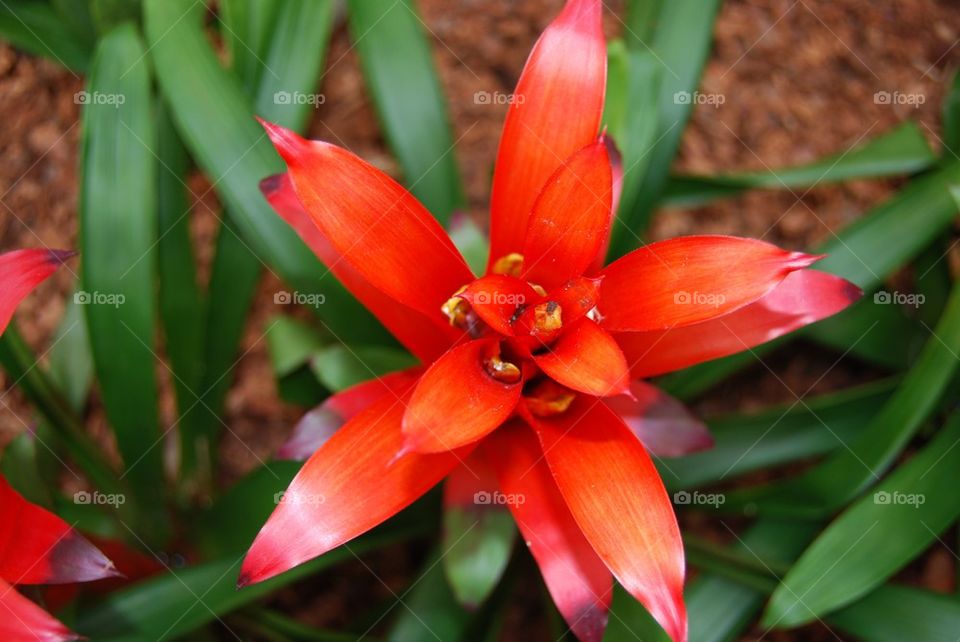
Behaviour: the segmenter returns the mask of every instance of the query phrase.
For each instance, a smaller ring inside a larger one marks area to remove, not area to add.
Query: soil
[[[721,11],[701,91],[725,96],[722,106],[699,105],[683,138],[677,172],[710,173],[790,166],[842,152],[909,119],[917,122],[934,148],[940,148],[940,101],[960,58],[960,6],[946,0],[903,0],[894,3],[859,0],[727,0]],[[0,54],[0,249],[43,245],[66,248],[77,247],[77,157],[80,129],[74,96],[84,80],[50,62],[24,55],[3,44]],[[505,106],[475,103],[475,91],[509,93],[538,34],[560,8],[563,0],[459,0],[418,0],[452,114],[457,157],[464,176],[473,215],[483,218]],[[788,247],[803,248],[829,237],[893,193],[903,183],[899,180],[855,181],[803,191],[760,191],[704,208],[658,212],[651,235],[660,239],[687,233],[724,233],[763,238]],[[278,284],[267,276],[252,314],[225,419],[232,432],[221,445],[223,483],[229,483],[271,456],[303,410],[280,403],[262,336]],[[790,402],[814,384],[812,394],[839,389],[874,376],[857,364],[825,351],[806,349],[782,352],[706,396],[696,407],[704,413]],[[311,125],[312,136],[338,142],[393,174],[398,171],[386,148],[343,24],[336,29],[321,89],[326,97]],[[343,569],[342,579],[303,583],[277,597],[277,604],[319,626],[336,626],[339,607],[363,611],[343,601],[391,597],[360,563]],[[50,343],[78,268],[76,261],[28,299],[17,315],[27,341],[42,353]],[[548,640],[537,579],[524,573],[507,621],[505,640]],[[950,551],[939,547],[904,573],[904,578],[938,590],[949,590],[956,582]],[[0,374],[0,446],[26,428],[34,417],[17,391]],[[194,208],[193,223],[198,255],[208,265],[215,232],[216,197],[210,193]],[[414,568],[401,552],[370,557],[369,563],[398,592]],[[814,626],[792,634],[765,634],[759,628],[743,639],[836,640],[824,627]],[[873,94],[882,91],[923,96],[919,106],[877,104]],[[692,517],[685,526],[706,534],[726,530]],[[174,421],[167,377],[157,368],[166,392],[164,406],[168,424]],[[605,27],[610,37],[620,33],[624,25],[608,10]],[[200,175],[191,177],[191,190],[202,195],[209,183]],[[103,421],[94,403],[90,418],[91,429],[102,433]]]

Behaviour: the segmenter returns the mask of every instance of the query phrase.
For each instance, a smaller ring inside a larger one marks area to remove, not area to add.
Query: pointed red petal
[[[538,564],[548,589],[560,613],[581,642],[601,642],[604,633],[611,601],[613,585],[611,574],[584,536],[565,503],[542,456],[539,444],[528,427],[518,423],[512,423],[497,432],[482,444],[482,451],[496,467],[501,489],[504,495],[514,500],[508,504],[527,545]]]
[[[41,283],[52,275],[61,264],[76,254],[69,251],[49,250],[40,248],[11,251],[0,255],[0,335],[5,331],[19,303]]]
[[[631,332],[614,334],[631,365],[631,375],[637,378],[649,377],[681,369],[702,362],[741,352],[839,312],[858,299],[863,293],[855,286],[842,278],[812,270],[802,270],[790,274],[770,293],[758,301],[731,314],[695,325],[653,332]]]
[[[389,396],[400,397],[414,385],[423,372],[420,368],[391,373],[359,384],[331,396],[320,405],[307,413],[297,425],[291,438],[277,452],[277,459],[294,460],[306,460],[324,444],[348,421],[380,399]]]
[[[656,387],[641,381],[633,381],[629,387],[633,398],[620,397],[603,400],[607,405],[616,412],[653,455],[660,457],[678,457],[711,448],[714,442],[705,424],[697,418],[680,402]]]
[[[277,507],[254,541],[242,565],[239,586],[263,581],[329,551],[378,525],[404,508],[428,491],[468,455],[469,450],[432,455],[412,453],[399,456],[402,446],[401,420],[409,394],[402,400],[386,396],[346,424],[309,459],[282,496]]]
[[[524,257],[524,278],[550,289],[582,275],[592,263],[606,241],[610,225],[613,174],[605,142],[601,139],[578,151],[565,161],[549,179],[534,205],[522,253]]]
[[[683,599],[684,553],[679,530],[668,495],[649,456],[640,442],[614,412],[596,399],[580,395],[566,413],[550,419],[539,419],[534,422],[549,467],[571,512],[593,548],[628,592],[640,601],[676,642],[686,642],[687,621]]]
[[[476,340],[454,348],[432,365],[418,383],[403,418],[403,432],[406,439],[406,447],[417,452],[438,452],[451,450],[475,441],[492,431],[510,416],[520,398],[522,382],[504,383],[493,378],[487,371],[485,361],[496,347],[496,342],[491,340]]]
[[[396,300],[429,317],[438,318],[441,306],[462,286],[474,278],[461,255],[443,229],[416,198],[390,177],[348,151],[320,141],[307,141],[282,127],[261,121],[278,151],[287,163],[297,196],[316,225],[335,250],[368,282]]]
[[[280,174],[264,179],[260,185],[262,193],[274,209],[298,234],[326,266],[351,293],[381,321],[384,325],[402,344],[423,361],[430,362],[445,352],[457,340],[459,333],[448,324],[437,309],[429,316],[400,303],[372,285],[351,263],[345,260],[315,224],[300,202],[294,190],[289,174]]]
[[[56,642],[81,639],[74,633],[36,604],[20,594],[11,586],[0,579],[0,639],[9,642]]]
[[[606,144],[611,164],[613,181],[612,186],[613,197],[609,214],[609,221],[606,227],[606,233],[601,242],[600,247],[591,264],[585,274],[593,275],[599,272],[604,266],[610,245],[612,229],[618,213],[623,190],[624,174],[623,158],[613,139],[605,134],[603,138]]]
[[[513,324],[518,311],[524,306],[528,306],[542,299],[528,283],[517,278],[504,275],[488,275],[472,282],[459,296],[468,302],[477,316],[500,334],[511,336],[515,331]]]
[[[688,236],[650,244],[623,257],[603,270],[599,306],[603,327],[612,331],[650,331],[686,326],[730,313],[757,300],[772,290],[791,272],[808,266],[820,258],[797,252],[789,252],[759,240],[720,236]]]
[[[0,578],[12,584],[56,584],[91,581],[116,576],[117,572],[112,563],[94,546],[57,516],[38,506],[27,501],[8,484],[6,480],[0,477]]]
[[[491,208],[491,266],[497,258],[522,249],[532,206],[548,179],[567,157],[590,143],[597,135],[602,114],[606,79],[606,47],[602,31],[600,0],[569,0],[561,13],[546,29],[532,51],[517,86],[504,126],[495,169]]]
[[[567,387],[594,396],[605,397],[623,394],[629,390],[629,373],[627,361],[615,340],[590,319],[584,318],[565,330],[563,335],[545,353],[533,356],[537,364],[550,378]]]

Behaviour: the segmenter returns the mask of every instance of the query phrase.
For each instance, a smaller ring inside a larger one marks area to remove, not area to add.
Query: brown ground
[[[946,85],[960,58],[960,6],[945,0],[903,0],[894,3],[859,0],[728,0],[722,9],[702,90],[727,97],[722,107],[699,107],[684,137],[678,170],[702,173],[775,167],[807,162],[824,155],[841,152],[910,118],[920,123],[932,145],[939,146],[939,105]],[[48,62],[23,56],[0,44],[0,202],[0,250],[26,246],[76,247],[78,111],[72,95],[82,88],[82,80]],[[475,214],[484,211],[504,107],[474,104],[475,91],[510,92],[535,37],[562,5],[562,0],[460,0],[418,0],[430,32],[454,123],[457,152]],[[656,238],[706,231],[761,237],[787,246],[802,247],[827,237],[894,192],[898,181],[856,181],[837,187],[818,187],[806,193],[759,192],[704,209],[661,212],[653,225]],[[246,340],[237,382],[228,401],[228,423],[238,438],[227,438],[221,446],[227,480],[255,466],[282,441],[300,410],[279,404],[261,336],[265,318],[275,311],[267,294],[276,288],[265,282]],[[344,29],[336,31],[322,88],[327,98],[311,128],[312,135],[337,141],[388,170],[397,169],[384,146]],[[700,409],[745,408],[794,399],[787,386],[801,392],[823,375],[816,392],[856,383],[862,372],[844,362],[834,367],[834,355],[806,350],[777,356],[769,362],[777,378],[761,367],[704,401]],[[65,269],[22,307],[18,319],[28,341],[42,351],[59,319],[73,276]],[[0,445],[24,428],[32,416],[15,390],[0,399]],[[929,586],[948,587],[952,578],[947,550],[935,552],[916,573]],[[874,104],[874,92],[922,93],[926,102],[917,109]],[[199,253],[208,257],[214,226],[206,207],[197,207],[195,226]],[[527,610],[539,618],[535,584],[530,581],[511,620],[521,632]],[[617,34],[622,26],[613,14],[607,16],[608,34]],[[790,639],[834,639],[821,630]],[[206,182],[198,175],[190,184],[200,194]],[[540,640],[527,630],[510,639]]]

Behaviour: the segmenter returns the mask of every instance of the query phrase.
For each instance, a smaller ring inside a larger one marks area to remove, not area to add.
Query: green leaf
[[[829,616],[829,624],[859,639],[871,642],[902,642],[907,639],[928,642],[955,642],[960,628],[960,602],[949,597],[912,588],[890,585],[878,589],[865,598]]]
[[[653,37],[656,31],[665,0],[629,0],[626,4],[626,11],[624,29],[624,38],[631,49],[648,50],[647,41]]]
[[[368,88],[375,104],[388,144],[399,161],[407,188],[444,224],[453,211],[465,206],[465,197],[453,150],[454,146],[447,109],[424,30],[425,25],[417,14],[413,0],[398,0],[394,2],[370,2],[366,0],[347,0],[348,22],[353,42],[359,56]]]
[[[91,51],[96,39],[96,32],[88,2],[73,0],[52,0],[51,4],[70,28],[73,33],[84,42]]]
[[[960,350],[960,286],[955,286],[941,321],[933,331],[914,367],[908,372],[899,388],[893,393],[861,434],[819,465],[798,477],[767,486],[728,493],[724,508],[733,509],[747,507],[759,513],[812,517],[827,515],[848,502],[878,480],[917,431],[936,409],[958,366],[956,355]]]
[[[106,34],[116,27],[126,22],[138,22],[141,15],[141,0],[90,0],[91,16],[100,34]]]
[[[615,583],[611,613],[603,640],[605,642],[635,642],[639,639],[643,642],[670,642],[670,638],[642,605],[619,585]]]
[[[89,92],[104,99],[91,101],[84,109],[80,211],[81,229],[83,301],[101,397],[127,470],[125,474],[138,494],[153,501],[162,496],[164,481],[155,371],[156,357],[153,345],[156,332],[156,320],[157,167],[153,149],[156,144],[150,78],[145,49],[134,26],[124,24],[99,42],[89,78]],[[162,516],[162,511],[152,510],[144,515]]]
[[[960,121],[960,73],[955,72],[943,102],[942,111],[943,123],[941,137],[943,145],[943,159],[947,162],[952,162],[960,159]]]
[[[469,609],[474,609],[486,600],[500,580],[508,564],[517,532],[512,515],[504,506],[476,505],[459,506],[445,506],[444,513],[443,552],[442,565],[457,602]]]
[[[631,211],[621,210],[620,219],[624,225],[615,227],[610,257],[618,257],[636,246],[636,239],[644,232],[669,177],[669,171],[686,124],[692,112],[692,101],[682,98],[692,94],[698,86],[702,70],[710,51],[714,21],[720,4],[719,0],[672,0],[663,4],[649,47],[661,68],[657,106],[656,142],[648,154],[648,170],[638,190],[640,195]]]
[[[795,403],[768,409],[753,415],[734,414],[707,422],[716,445],[711,449],[690,455],[657,461],[664,483],[672,490],[692,488],[733,479],[743,474],[831,452],[860,434],[895,388],[896,381],[886,380],[806,400],[801,404]]]
[[[37,0],[6,0],[0,7],[0,37],[30,53],[52,59],[63,66],[77,73],[84,73],[89,65],[92,52],[90,43],[76,34],[69,24],[48,3]]]
[[[321,350],[314,356],[312,366],[314,372],[323,385],[333,392],[338,392],[354,385],[395,371],[409,368],[416,365],[416,360],[403,350],[375,346],[356,346],[334,345]]]
[[[936,159],[920,129],[914,122],[907,122],[890,131],[847,151],[832,155],[805,165],[766,171],[713,176],[672,176],[665,189],[662,206],[677,207],[697,207],[717,199],[731,197],[749,189],[800,189],[850,180],[911,174],[929,168]]]
[[[145,0],[146,30],[160,85],[170,105],[184,141],[201,166],[213,180],[248,246],[300,293],[323,295],[327,303],[316,311],[343,341],[394,344],[393,340],[368,312],[347,294],[291,229],[272,210],[259,192],[258,184],[263,177],[283,171],[283,164],[254,120],[250,101],[244,97],[235,78],[221,67],[206,37],[201,24],[203,6],[190,0]]]
[[[272,364],[274,372],[280,377],[290,374],[308,363],[313,356],[323,348],[323,339],[315,329],[300,321],[287,316],[277,316],[268,321],[266,336]]]
[[[271,38],[278,11],[283,3],[276,0],[223,0],[220,4],[221,30],[230,58],[231,66],[241,80],[248,93],[255,91],[264,73],[276,73],[269,70],[269,66],[264,60],[272,40]],[[321,0],[318,4],[326,4]]]
[[[479,275],[484,273],[489,252],[489,241],[484,233],[473,220],[464,214],[457,216],[451,220],[449,231],[450,237],[474,274]]]
[[[59,387],[70,406],[79,413],[83,411],[91,388],[93,377],[93,359],[88,341],[88,334],[85,315],[74,294],[67,301],[63,318],[54,336],[53,341],[48,353],[50,378]]]
[[[785,628],[801,625],[854,601],[882,583],[926,549],[960,514],[960,494],[948,491],[960,467],[960,448],[955,447],[960,439],[960,415],[955,415],[926,447],[877,486],[875,492],[862,498],[845,511],[821,534],[792,567],[772,596],[764,618],[765,626]]]
[[[428,559],[423,569],[416,577],[410,588],[398,597],[396,605],[404,604],[397,612],[397,617],[392,626],[388,638],[392,642],[418,642],[437,639],[447,642],[459,642],[470,623],[470,614],[454,601],[453,593],[445,578],[440,554],[435,552]]]

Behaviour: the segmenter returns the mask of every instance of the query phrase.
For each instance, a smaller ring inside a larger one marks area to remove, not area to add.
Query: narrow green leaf
[[[458,215],[451,220],[449,232],[451,239],[466,261],[472,272],[476,275],[480,275],[484,273],[489,252],[489,241],[484,233],[476,223],[466,215]]]
[[[330,390],[336,392],[370,379],[414,366],[417,361],[403,350],[375,346],[356,346],[332,345],[318,352],[313,359],[312,367],[318,379]]]
[[[470,505],[466,506],[448,506],[444,508],[443,552],[442,565],[457,602],[471,610],[483,603],[496,587],[508,564],[517,532],[514,520],[509,510],[504,506]]]
[[[960,159],[960,73],[955,72],[943,102],[942,111],[943,122],[941,136],[943,147],[943,159],[948,163]]]
[[[727,494],[725,508],[734,509],[748,507],[757,513],[816,517],[829,514],[855,497],[877,480],[936,409],[958,366],[956,355],[960,350],[960,286],[955,286],[941,321],[934,329],[914,367],[908,372],[899,388],[895,391],[860,435],[816,467],[798,477],[767,486]]]
[[[102,400],[134,490],[153,501],[162,496],[163,481],[161,436],[155,375],[156,356],[153,345],[156,332],[156,313],[157,171],[154,150],[156,135],[146,51],[133,25],[123,25],[104,37],[99,43],[89,79],[90,94],[104,97],[86,105],[83,115],[82,173],[80,201],[83,293],[79,293],[84,307]],[[162,510],[144,514],[162,515]]]
[[[367,311],[348,295],[289,227],[273,212],[260,193],[258,186],[260,179],[283,170],[283,165],[253,117],[251,103],[244,97],[236,80],[221,67],[202,29],[202,6],[189,0],[145,0],[145,23],[158,78],[185,142],[202,167],[214,180],[246,243],[300,293],[323,295],[327,303],[316,310],[334,332],[345,341],[393,344],[392,339]]]
[[[610,256],[618,257],[636,246],[636,239],[643,234],[669,177],[669,171],[686,124],[692,112],[693,102],[690,98],[698,86],[702,70],[710,51],[714,21],[720,4],[718,0],[671,0],[662,6],[650,47],[662,69],[657,102],[658,110],[655,144],[649,152],[648,170],[640,187],[638,200],[631,211],[620,210],[620,219],[624,225],[615,227]]]
[[[52,0],[51,4],[77,37],[88,46],[91,51],[96,39],[96,31],[88,2],[73,0]]]
[[[615,584],[611,612],[605,634],[603,638],[603,642],[635,642],[639,640],[646,642],[670,642],[670,638],[642,605],[622,588],[619,584]]]
[[[633,49],[647,50],[649,41],[656,32],[665,0],[629,0],[626,4],[626,10],[624,30],[624,38],[628,45]]]
[[[77,413],[82,413],[89,395],[93,379],[93,359],[88,341],[88,334],[83,307],[77,303],[78,299],[75,294],[67,301],[63,319],[58,327],[48,354],[50,378],[59,388],[70,405]]]
[[[391,642],[416,642],[437,639],[447,642],[458,642],[470,623],[470,614],[454,601],[453,593],[445,577],[439,553],[434,553],[427,560],[422,571],[418,574],[410,588],[400,596],[392,609],[396,612],[396,618],[387,637]]]
[[[418,14],[413,0],[398,0],[394,2],[370,2],[366,0],[347,0],[348,22],[354,45],[359,55],[366,81],[390,147],[400,163],[407,188],[444,224],[453,211],[465,205],[465,196],[456,162],[447,109],[424,30],[425,26]]]
[[[772,596],[764,618],[767,627],[787,628],[801,625],[854,601],[882,583],[936,541],[940,533],[960,515],[960,495],[947,491],[960,469],[960,448],[955,447],[960,440],[960,415],[955,415],[926,447],[877,486],[874,493],[861,498],[830,524],[792,567]]]
[[[960,625],[960,601],[946,596],[907,587],[889,585],[881,587],[865,598],[829,616],[829,623],[859,639],[870,642],[902,642],[907,639],[927,642],[956,642]]]
[[[323,348],[323,339],[316,330],[304,323],[291,317],[279,316],[273,318],[269,321],[266,335],[269,351],[274,372],[280,377],[286,376],[308,363],[313,356]]]
[[[101,35],[108,33],[117,26],[127,22],[139,22],[141,15],[141,0],[90,0],[91,17]]]
[[[911,174],[929,168],[936,159],[920,128],[914,123],[909,121],[848,151],[835,154],[805,165],[766,171],[713,176],[672,176],[665,189],[662,206],[679,207],[696,207],[717,199],[730,197],[749,189],[800,189],[850,180]]]
[[[283,3],[276,0],[223,0],[220,4],[221,29],[230,57],[231,66],[238,75],[248,93],[255,91],[263,75],[269,67],[265,60],[278,10]]]
[[[92,53],[90,44],[74,32],[53,7],[47,3],[37,0],[6,0],[0,7],[0,36],[14,45],[32,54],[49,58],[67,68],[79,73],[85,72],[89,66]]]

